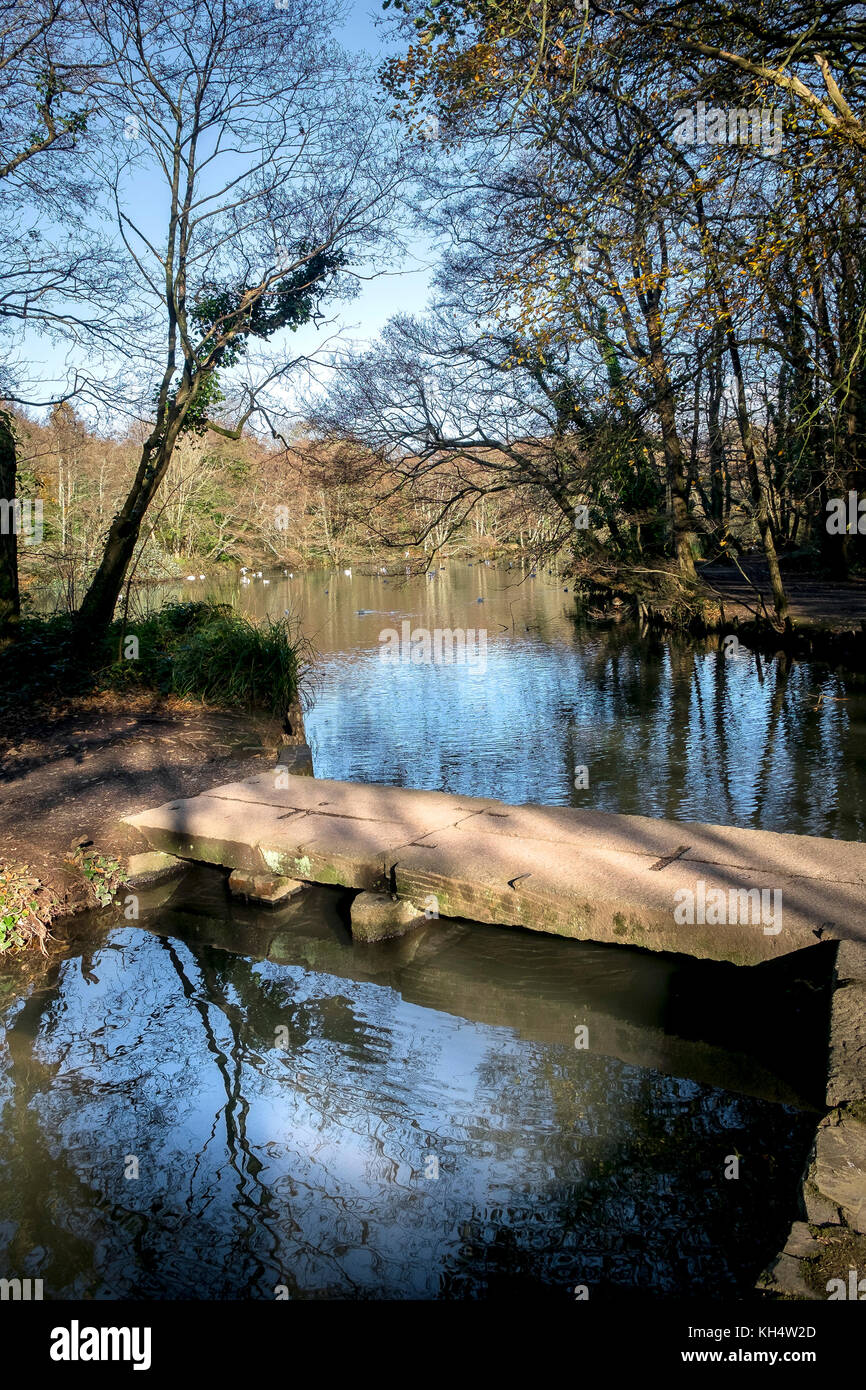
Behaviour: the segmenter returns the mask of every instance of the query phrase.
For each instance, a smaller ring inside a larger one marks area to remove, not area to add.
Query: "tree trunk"
[[[782,579],[769,514],[766,491],[761,482],[746,401],[745,386],[740,357],[733,330],[730,326],[727,333],[729,354],[735,379],[737,396],[736,409],[738,425],[745,456],[752,503],[768,567],[775,611],[781,622],[787,617],[788,607],[787,598]]]
[[[0,502],[4,503],[0,523],[0,635],[8,637],[16,633],[20,619],[20,603],[18,579],[17,534],[15,503],[16,499],[17,449],[12,416],[7,410],[0,408]]]
[[[716,342],[713,357],[708,365],[709,388],[707,412],[710,480],[709,507],[711,519],[719,527],[726,521],[725,494],[726,468],[723,434],[720,419],[721,403],[724,391],[723,377],[720,360],[721,346]]]
[[[689,484],[686,460],[676,421],[676,405],[664,354],[662,322],[660,312],[660,294],[659,290],[642,297],[641,307],[648,335],[649,351],[647,363],[654,394],[653,406],[661,427],[674,551],[681,579],[686,584],[697,584],[695,557],[699,543],[689,508]]]
[[[776,614],[780,620],[786,619],[788,607],[787,599],[781,576],[769,514],[766,492],[761,484],[747,404],[744,379],[732,314],[728,300],[724,279],[719,267],[714,245],[704,210],[703,199],[699,197],[696,203],[703,252],[714,292],[722,314],[721,325],[736,384],[736,413],[739,431],[744,451],[752,503],[768,567]]]
[[[661,427],[670,503],[670,513],[675,556],[681,577],[685,583],[694,584],[697,580],[694,559],[698,542],[688,504],[689,490],[686,463],[676,423],[675,406],[669,380],[658,343],[654,342],[650,360],[650,369],[655,390],[655,408]]]
[[[79,623],[86,640],[92,641],[103,635],[111,623],[129,565],[139,538],[144,516],[170,464],[181,421],[176,417],[169,426],[154,432],[144,445],[138,471],[126,500],[110,526],[100,563],[79,610]]]

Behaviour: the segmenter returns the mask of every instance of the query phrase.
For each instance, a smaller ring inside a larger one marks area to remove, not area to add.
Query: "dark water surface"
[[[785,1239],[816,1118],[827,1028],[821,946],[806,972],[798,961],[749,970],[462,923],[434,922],[406,940],[369,948],[352,944],[339,892],[314,888],[273,915],[231,902],[221,874],[198,870],[145,896],[137,923],[112,912],[80,925],[71,951],[26,992],[0,978],[0,1275],[44,1279],[46,1297],[304,1298],[573,1296],[580,1284],[595,1298],[642,1293],[749,1297],[757,1275]],[[306,721],[318,775],[860,839],[866,827],[866,696],[862,686],[822,668],[639,635],[635,630],[582,628],[556,579],[460,564],[422,580],[319,574],[261,582],[181,585],[183,597],[221,597],[255,614],[295,612],[321,653],[315,701]],[[475,664],[383,664],[379,634],[408,620],[414,628],[486,628],[486,659]],[[590,785],[573,785],[582,765]]]
[[[748,1296],[757,1274],[784,1238],[816,1117],[803,1090],[816,1056],[815,990],[755,972],[460,923],[432,923],[415,937],[374,947],[353,946],[335,890],[313,889],[275,915],[233,905],[218,872],[200,870],[152,895],[137,925],[110,918],[84,925],[77,946],[29,997],[6,1003],[0,1037],[0,1266],[5,1276],[43,1278],[46,1297],[255,1298],[394,1297],[573,1296],[580,1283],[596,1298],[642,1292]],[[731,1155],[741,1155],[740,1179],[724,1178]],[[746,1036],[741,1019],[761,1013],[761,1022]],[[576,1027],[586,1027],[588,1048],[575,1047]]]

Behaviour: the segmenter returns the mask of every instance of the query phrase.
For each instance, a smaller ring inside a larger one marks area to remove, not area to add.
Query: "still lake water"
[[[182,585],[182,598],[212,593],[254,615],[296,613],[321,654],[316,702],[306,721],[317,775],[543,803],[854,839],[866,839],[866,686],[817,665],[760,657],[743,646],[735,657],[726,657],[716,641],[696,642],[641,635],[631,626],[602,628],[576,624],[570,584],[544,575],[454,562],[427,581],[317,573],[238,586]],[[400,630],[404,620],[414,629],[486,629],[486,664],[385,664],[379,633]],[[575,767],[587,768],[588,788],[575,790]]]
[[[643,1293],[748,1297],[758,1273],[786,1236],[815,1122],[827,997],[785,967],[751,971],[462,923],[435,922],[405,941],[361,948],[350,941],[343,894],[314,888],[273,914],[232,903],[219,872],[196,870],[143,896],[137,924],[113,910],[79,923],[73,947],[31,989],[0,992],[0,1275],[43,1279],[47,1298],[342,1298],[572,1297],[578,1284],[602,1299]],[[318,775],[860,838],[866,809],[864,691],[829,671],[641,637],[633,631],[576,627],[563,584],[465,564],[405,586],[378,578],[315,575],[239,589],[236,600],[253,613],[294,611],[322,654],[315,703],[306,720]],[[487,667],[383,665],[378,634],[407,620],[415,627],[486,627]],[[730,1155],[740,1155],[740,1179],[724,1178]],[[575,767],[588,768],[589,788],[574,790]],[[588,1049],[574,1046],[578,1027],[588,1028]],[[190,598],[211,586],[183,585]]]
[[[231,904],[221,875],[197,869],[135,923],[83,923],[75,948],[29,997],[6,1005],[0,1037],[0,1265],[6,1276],[43,1278],[48,1298],[274,1298],[277,1289],[294,1298],[572,1297],[585,1284],[594,1299],[635,1294],[748,1295],[758,1274],[786,1237],[801,1169],[817,1118],[804,1094],[816,1057],[815,992],[755,985],[736,969],[468,924],[432,923],[411,939],[370,947],[353,946],[335,890],[313,889],[275,915]],[[739,1154],[740,1179],[725,1180],[725,1165]],[[588,1028],[588,1049],[574,1047],[577,1025]],[[745,1034],[740,1021],[758,1015],[762,1023]]]

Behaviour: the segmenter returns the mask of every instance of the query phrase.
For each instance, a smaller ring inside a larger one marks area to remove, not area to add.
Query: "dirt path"
[[[115,857],[139,846],[117,823],[121,817],[220,783],[250,776],[273,762],[281,733],[277,720],[230,714],[173,701],[98,699],[83,701],[50,718],[22,726],[0,740],[0,860],[11,866],[28,865],[45,887],[39,898],[41,908],[50,905],[51,918],[94,905],[81,872],[63,862],[78,841],[89,838],[100,855]]]
[[[866,580],[854,580],[844,583],[805,576],[801,577],[784,571],[783,578],[789,602],[791,620],[832,628],[850,628],[866,623]],[[711,587],[714,593],[724,599],[728,616],[743,619],[761,615],[760,593],[768,614],[773,612],[772,596],[766,565],[763,561],[742,562],[743,575],[731,565],[715,564],[698,567],[701,576]]]

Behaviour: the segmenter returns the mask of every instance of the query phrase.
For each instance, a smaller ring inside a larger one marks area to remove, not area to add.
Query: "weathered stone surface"
[[[127,859],[128,882],[133,886],[154,882],[174,874],[189,867],[184,861],[172,855],[154,850],[132,854]]]
[[[807,1220],[810,1224],[818,1226],[837,1226],[841,1224],[841,1219],[838,1207],[826,1197],[817,1190],[812,1182],[808,1180],[803,1184],[802,1194]]]
[[[263,861],[269,869],[314,882],[381,892],[388,880],[388,869],[396,849],[404,841],[406,826],[398,822],[356,822],[344,817],[299,813],[291,822],[291,832],[284,819],[276,836],[260,837],[258,848]]]
[[[690,864],[736,868],[748,873],[799,878],[823,878],[866,886],[866,851],[861,843],[683,821],[674,822],[639,816],[531,805],[513,806],[488,800],[472,829],[521,839],[544,840],[573,847],[576,851],[584,844],[652,857],[653,862],[682,849],[681,858]]]
[[[260,842],[279,841],[285,839],[289,819],[303,812],[281,811],[278,807],[255,803],[239,804],[203,794],[197,797],[168,803],[151,811],[130,818],[132,824],[144,829],[153,847],[186,859],[257,872],[267,872],[272,868],[264,859],[259,848]],[[303,785],[307,779],[297,779],[295,785]]]
[[[229,889],[235,895],[247,898],[251,901],[268,905],[275,905],[302,891],[305,883],[293,878],[272,874],[254,874],[241,870],[234,870],[229,877]]]
[[[428,919],[415,905],[405,899],[395,900],[389,895],[371,892],[361,892],[351,903],[351,926],[353,938],[360,941],[371,943],[401,936],[417,927],[425,924]]]
[[[838,983],[847,983],[853,981],[866,985],[866,942],[854,940],[842,940],[838,946],[835,964],[835,977]]]
[[[810,1286],[804,1277],[800,1260],[786,1253],[781,1253],[771,1264],[759,1281],[758,1287],[767,1292],[783,1295],[805,1301],[817,1301],[820,1297]]]
[[[800,1259],[815,1258],[821,1254],[822,1247],[812,1234],[807,1223],[796,1221],[792,1226],[783,1250],[784,1254]]]
[[[833,1107],[866,1099],[866,982],[849,980],[835,988],[832,995],[826,1099],[828,1106]],[[845,946],[858,944],[845,942]]]
[[[866,1123],[846,1115],[836,1123],[822,1123],[816,1136],[815,1157],[808,1176],[821,1194],[839,1208],[844,1222],[858,1233],[866,1233]]]
[[[560,843],[513,838],[497,833],[484,833],[466,822],[457,827],[438,831],[398,853],[395,864],[395,891],[420,902],[434,895],[440,915],[517,926],[573,938],[633,945],[752,965],[816,943],[811,924],[815,917],[797,910],[804,891],[800,880],[789,885],[778,877],[774,885],[786,892],[782,930],[766,934],[759,923],[680,925],[673,919],[678,890],[696,891],[696,865],[672,861],[661,872],[650,872],[649,856],[611,848],[609,844],[584,843],[579,855],[568,855]],[[726,894],[745,885],[741,871],[703,868],[699,874],[707,892],[718,887]],[[815,894],[815,910],[824,911],[829,892],[823,884],[821,894]]]
[[[395,886],[399,894],[421,904],[434,895],[440,915],[510,925],[571,937],[632,945],[742,964],[758,964],[827,940],[851,937],[866,941],[866,851],[862,845],[807,837],[536,806],[515,807],[487,799],[286,775],[285,766],[130,819],[156,849],[185,858],[365,890]],[[781,931],[761,921],[679,924],[673,917],[682,889],[694,894],[701,882],[706,893],[782,892]],[[848,1089],[849,1065],[839,1066],[840,1087]]]

